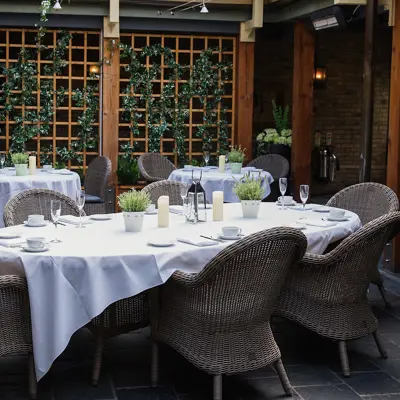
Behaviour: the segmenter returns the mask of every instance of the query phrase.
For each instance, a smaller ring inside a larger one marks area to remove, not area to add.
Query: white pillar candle
[[[220,155],[219,158],[219,171],[221,172],[225,172],[225,157],[226,159],[225,155]]]
[[[158,200],[158,227],[168,227],[169,225],[169,196],[160,196]]]
[[[29,156],[29,171],[30,175],[34,175],[36,172],[36,157],[34,156]]]
[[[224,193],[221,191],[214,191],[212,196],[213,200],[213,220],[216,221],[222,221],[223,219],[223,211]]]

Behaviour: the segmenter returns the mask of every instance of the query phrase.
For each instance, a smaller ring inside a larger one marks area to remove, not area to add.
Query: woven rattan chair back
[[[138,166],[141,174],[144,179],[149,182],[154,182],[167,179],[173,170],[174,171],[176,169],[173,163],[165,157],[158,153],[148,153],[141,155],[138,159]]]
[[[262,155],[251,161],[248,164],[249,167],[254,167],[269,172],[275,180],[280,178],[287,177],[289,170],[289,162],[283,157],[277,154],[269,154],[265,155]]]
[[[62,215],[70,215],[79,216],[79,210],[75,202],[70,198],[62,193],[47,189],[30,189],[21,192],[7,203],[4,209],[4,223],[6,227],[22,224],[31,214],[43,214],[46,220],[51,220],[51,200],[61,200],[61,211]]]
[[[342,190],[336,194],[328,201],[327,206],[345,209],[356,213],[359,217],[362,223],[365,224],[385,214],[399,210],[399,201],[397,196],[393,190],[383,184],[369,182],[367,183],[362,183],[351,186]]]
[[[157,206],[157,202],[159,197],[165,195],[169,196],[169,205],[183,205],[181,194],[181,189],[184,185],[182,183],[174,181],[163,180],[163,181],[154,182],[148,185],[144,188],[142,190],[150,195],[151,200],[153,204]]]
[[[112,165],[110,159],[106,157],[97,157],[90,163],[86,172],[84,185],[86,194],[99,197],[104,200],[105,195],[105,191],[110,177]]]

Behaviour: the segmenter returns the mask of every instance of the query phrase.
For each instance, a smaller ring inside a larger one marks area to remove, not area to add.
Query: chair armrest
[[[176,284],[188,287],[194,287],[198,281],[198,274],[194,273],[190,274],[185,273],[181,271],[176,271],[172,276],[171,278]]]

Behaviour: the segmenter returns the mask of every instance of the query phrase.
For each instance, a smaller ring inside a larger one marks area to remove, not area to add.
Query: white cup
[[[345,210],[337,209],[331,209],[329,213],[329,217],[333,219],[341,219],[345,217]]]
[[[34,249],[41,249],[45,247],[45,238],[43,237],[32,237],[26,239],[28,247]]]
[[[242,229],[238,227],[232,226],[225,226],[227,227],[222,227],[222,232],[224,236],[229,237],[234,237],[239,236],[242,231]]]
[[[147,213],[154,213],[156,209],[154,204],[149,204],[149,205],[146,210]]]
[[[51,165],[43,165],[43,170],[46,171],[51,171],[53,168],[53,166]]]
[[[293,196],[284,196],[284,199],[283,200],[285,205],[292,204],[293,202]],[[278,199],[278,202],[281,203],[282,203],[282,197],[281,195]]]
[[[40,225],[44,223],[44,216],[42,215],[29,215],[28,218],[28,224],[31,225]]]

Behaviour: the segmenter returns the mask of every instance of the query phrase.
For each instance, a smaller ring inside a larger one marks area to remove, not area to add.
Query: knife
[[[208,236],[200,235],[200,237],[214,241],[216,241],[220,243],[224,243],[224,241],[222,239],[214,238],[210,236]]]

